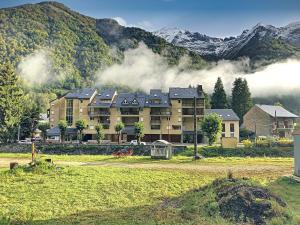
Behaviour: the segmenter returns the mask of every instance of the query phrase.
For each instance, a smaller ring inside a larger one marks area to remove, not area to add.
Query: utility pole
[[[170,117],[167,117],[168,121],[168,142],[170,142]]]
[[[17,138],[19,143],[20,139],[20,123],[18,126],[18,137]]]
[[[193,117],[194,121],[194,159],[196,159],[196,160],[200,158],[198,154],[197,143],[197,119],[196,106],[197,100],[195,96],[194,98],[194,102],[193,107],[194,105],[193,109],[194,107],[194,119]]]

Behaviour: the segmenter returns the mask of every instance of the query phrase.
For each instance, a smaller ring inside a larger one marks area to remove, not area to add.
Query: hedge
[[[199,153],[205,157],[248,157],[246,156],[253,157],[264,157],[262,156],[271,157],[293,157],[293,148],[291,147],[271,147],[261,148],[263,147],[257,148],[254,147],[250,148],[243,148],[229,149],[225,149],[221,147],[213,146],[209,146],[211,147],[203,147],[199,149]]]

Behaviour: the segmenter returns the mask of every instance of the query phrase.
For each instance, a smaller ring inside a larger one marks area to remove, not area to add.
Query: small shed
[[[173,154],[173,151],[172,144],[167,141],[163,140],[157,140],[151,144],[151,158],[160,159],[171,159]]]

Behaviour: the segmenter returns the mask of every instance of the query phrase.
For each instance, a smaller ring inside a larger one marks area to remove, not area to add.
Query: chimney
[[[197,85],[197,92],[198,94],[202,94],[203,90],[202,85]]]

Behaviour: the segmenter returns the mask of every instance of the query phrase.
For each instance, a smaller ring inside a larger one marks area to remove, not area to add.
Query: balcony
[[[107,116],[107,117],[110,116],[110,111],[108,110],[91,110],[93,111],[89,111],[89,116],[92,117]]]
[[[277,129],[282,130],[290,130],[294,129],[294,126],[292,125],[279,125],[278,124]]]
[[[194,107],[194,100],[183,100],[182,103],[182,108],[190,108]],[[201,100],[198,99],[196,103],[196,107],[199,108],[204,108],[204,102],[201,98]]]
[[[161,124],[161,120],[159,119],[153,118],[152,117],[150,121],[151,125],[160,125]]]
[[[173,114],[169,111],[165,110],[155,110],[151,109],[150,114],[152,116],[169,116]]]
[[[137,122],[139,122],[139,117],[126,117],[122,118],[122,122],[126,125],[124,126],[135,126],[133,125]]]
[[[122,115],[130,115],[128,116],[135,115],[139,115],[139,110],[137,109],[120,109],[121,116]]]
[[[182,115],[185,116],[193,116],[194,114],[194,109],[192,108],[186,108],[182,109]],[[204,111],[201,107],[200,109],[196,109],[196,114],[197,116],[201,116],[204,115]]]

